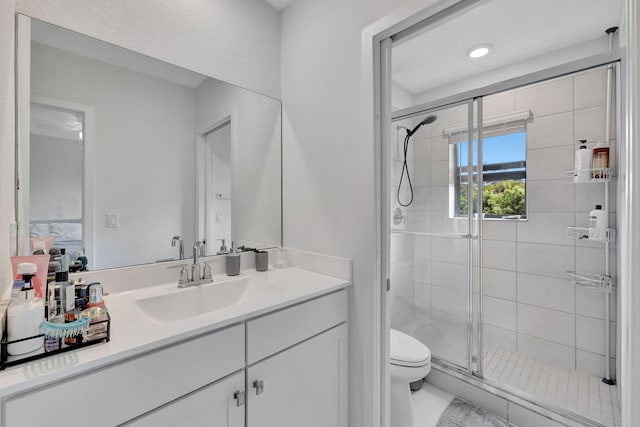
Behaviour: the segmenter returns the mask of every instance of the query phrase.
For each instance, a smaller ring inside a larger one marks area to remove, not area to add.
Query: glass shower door
[[[474,371],[472,350],[477,347],[473,335],[472,310],[473,296],[471,285],[474,281],[474,209],[469,213],[468,206],[477,203],[477,175],[474,179],[474,165],[477,161],[477,144],[468,145],[466,136],[473,125],[474,104],[471,100],[454,106],[424,111],[410,117],[394,120],[391,153],[392,163],[391,190],[394,195],[391,201],[392,220],[391,229],[391,327],[409,334],[424,343],[430,350],[434,358],[468,372]]]

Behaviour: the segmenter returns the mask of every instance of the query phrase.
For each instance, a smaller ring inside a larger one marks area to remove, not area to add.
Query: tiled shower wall
[[[604,244],[571,240],[566,235],[567,225],[588,226],[588,212],[598,204],[604,204],[604,183],[572,184],[564,172],[572,169],[577,140],[602,141],[605,137],[606,69],[598,69],[508,92],[486,99],[486,116],[527,109],[531,110],[534,119],[527,125],[527,192],[528,220],[515,222],[484,220],[484,341],[565,366],[599,375],[604,374],[604,295],[572,284],[565,278],[567,269],[604,274]],[[611,184],[610,225],[615,228],[615,179]],[[615,283],[615,249],[611,258],[613,279]],[[615,159],[615,139],[609,158]],[[611,322],[611,333],[615,338],[615,323]],[[615,138],[615,124],[612,128],[612,138]],[[611,355],[616,350],[612,344]]]
[[[533,114],[527,125],[527,220],[483,220],[483,264],[484,343],[497,345],[571,368],[602,375],[604,370],[604,296],[571,283],[566,279],[566,270],[604,273],[604,244],[571,240],[566,236],[567,225],[587,226],[587,213],[597,204],[604,204],[604,183],[573,185],[565,172],[572,169],[577,139],[604,140],[605,127],[606,70],[601,68],[494,95],[484,99],[484,116],[489,117],[527,109]],[[431,328],[441,328],[466,341],[467,273],[467,242],[463,240],[393,234],[392,239],[392,326],[409,332],[429,345]],[[412,165],[415,199],[413,206],[405,210],[406,220],[399,228],[435,232],[465,232],[466,220],[449,218],[450,176],[448,139],[443,136],[443,128],[466,122],[466,105],[439,112],[436,123],[420,130],[412,140]],[[615,179],[611,184],[610,224],[615,228]],[[401,164],[396,161],[392,187],[397,186]],[[615,284],[615,249],[610,260]],[[615,139],[610,157],[615,167]],[[615,323],[611,322],[611,333],[615,338]]]

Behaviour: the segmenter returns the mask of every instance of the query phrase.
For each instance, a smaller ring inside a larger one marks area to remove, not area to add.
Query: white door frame
[[[235,198],[233,197],[237,192],[235,187],[236,181],[233,176],[234,174],[234,162],[237,157],[235,153],[235,148],[237,144],[234,144],[236,132],[235,125],[233,118],[234,114],[229,114],[197,132],[196,137],[195,163],[196,167],[196,180],[195,184],[196,192],[196,203],[195,240],[199,240],[206,236],[207,224],[206,226],[207,213],[206,157],[207,149],[206,136],[217,129],[228,124],[230,125],[230,131],[231,157],[230,161],[231,173],[231,212],[230,221],[233,217]],[[207,242],[209,254],[213,253],[213,249],[218,242]],[[231,237],[236,236],[234,223],[232,220],[231,227]],[[228,247],[231,243],[232,242],[228,242]]]
[[[374,141],[374,175],[375,227],[373,231],[375,238],[375,265],[372,301],[372,311],[373,333],[369,341],[363,343],[365,353],[370,349],[374,352],[370,371],[374,379],[371,401],[364,401],[365,408],[372,408],[372,413],[365,413],[365,424],[384,427],[388,427],[390,422],[389,403],[389,337],[390,319],[388,308],[387,281],[389,277],[388,265],[389,261],[388,247],[389,229],[388,189],[385,147],[382,136],[388,134],[391,116],[390,107],[390,88],[386,86],[383,74],[388,75],[389,69],[382,69],[390,54],[390,37],[410,28],[428,19],[439,20],[438,14],[451,7],[467,7],[480,0],[433,0],[419,5],[414,4],[401,8],[394,13],[365,28],[362,33],[362,88],[363,114],[361,122],[361,133],[365,141]]]
[[[386,284],[388,277],[388,231],[389,227],[388,194],[384,161],[383,138],[390,122],[389,103],[383,98],[388,97],[388,90],[383,82],[383,66],[390,44],[384,40],[401,33],[411,31],[411,27],[429,19],[437,20],[439,14],[449,7],[470,7],[479,1],[471,0],[443,0],[403,8],[366,28],[362,34],[362,73],[363,113],[361,131],[365,140],[374,142],[375,249],[375,267],[372,317],[374,328],[372,337],[373,359],[373,375],[380,380],[374,381],[373,402],[365,402],[365,407],[371,404],[373,409],[371,425],[389,427],[388,364],[389,320]],[[639,142],[640,128],[640,7],[637,0],[625,0],[625,29],[626,61],[622,85],[627,94],[624,117],[621,121],[624,129],[625,148],[621,154],[621,193],[620,223],[627,231],[621,238],[620,280],[622,332],[621,337],[621,372],[617,374],[621,387],[622,416],[623,426],[631,427],[634,421],[640,419],[640,407],[635,403],[640,397],[640,330],[640,269],[640,229],[637,222],[640,215],[640,174],[636,170],[640,164],[640,149],[636,146]],[[364,347],[366,352],[369,343],[365,342]]]
[[[637,0],[625,0],[625,27],[623,31],[626,36],[626,59],[622,87],[626,92],[624,117],[620,122],[624,127],[625,149],[620,155],[621,162],[619,199],[620,203],[620,222],[626,233],[618,233],[620,240],[619,280],[621,331],[621,372],[618,376],[621,389],[622,423],[624,427],[630,427],[640,421],[640,363],[640,310],[640,231],[640,174],[637,170],[640,166],[640,102],[640,6]]]

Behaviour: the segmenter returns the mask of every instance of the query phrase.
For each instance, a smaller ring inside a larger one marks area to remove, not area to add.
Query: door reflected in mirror
[[[30,196],[29,225],[31,241],[31,251],[39,249],[33,243],[49,236],[53,237],[53,246],[66,248],[66,253],[75,258],[83,253],[85,245],[83,234],[83,223],[84,115],[84,111],[75,111],[48,105],[42,105],[31,103],[30,148]],[[52,165],[64,165],[64,167],[52,167]]]
[[[220,126],[205,134],[205,163],[204,167],[205,177],[204,183],[205,191],[205,221],[204,221],[206,241],[217,246],[220,253],[225,252],[226,243],[231,241],[231,202],[232,196],[231,177],[231,123],[227,121]]]

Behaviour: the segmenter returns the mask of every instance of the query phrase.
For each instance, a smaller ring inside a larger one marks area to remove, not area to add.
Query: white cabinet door
[[[243,371],[204,387],[125,424],[123,426],[134,427],[244,427],[245,421],[245,407],[243,401],[238,402],[238,398],[244,399],[244,396],[237,396],[236,393],[243,392],[245,385],[245,376]]]
[[[74,414],[74,420],[91,420],[91,427],[112,427],[137,417],[202,387],[244,368],[245,338],[244,325],[238,325],[154,351],[102,369],[97,369],[84,375],[61,381],[37,391],[12,397],[5,401],[5,427],[43,426],[56,427],[65,427],[69,425],[69,419],[50,414]],[[79,405],[76,398],[69,397],[90,392],[91,401],[106,409],[97,416],[95,405]],[[65,353],[45,360],[44,364],[65,363],[77,356],[72,353]],[[37,410],[33,410],[34,402],[38,402]]]
[[[307,340],[247,368],[247,427],[347,427],[347,399],[347,325],[344,323],[328,331]]]

